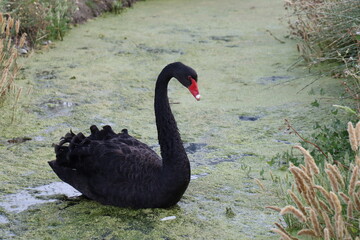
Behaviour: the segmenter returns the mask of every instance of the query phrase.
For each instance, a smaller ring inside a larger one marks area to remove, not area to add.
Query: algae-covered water
[[[74,28],[64,40],[21,61],[24,67],[18,84],[31,91],[30,95],[23,94],[22,101],[23,109],[18,109],[14,124],[9,124],[12,111],[4,112],[0,122],[0,239],[265,239],[279,239],[269,231],[279,215],[263,207],[280,203],[276,195],[276,188],[269,176],[269,171],[278,172],[266,163],[275,154],[290,148],[298,139],[283,130],[284,117],[290,119],[299,132],[306,134],[314,123],[328,118],[328,100],[336,83],[333,79],[310,77],[302,68],[288,69],[297,59],[295,42],[285,38],[287,34],[286,26],[278,19],[284,15],[282,0],[246,0],[149,0],[138,4],[119,15],[107,15]],[[153,112],[154,85],[157,75],[165,65],[175,61],[181,61],[198,71],[201,99],[199,103],[176,81],[170,82],[169,97],[192,167],[192,180],[187,191],[177,206],[170,209],[157,209],[135,210],[104,206],[78,196],[77,192],[62,184],[46,163],[54,158],[52,145],[70,129],[89,133],[88,126],[109,124],[117,131],[127,127],[131,135],[159,150]],[[254,178],[261,179],[266,189],[261,191]],[[310,104],[321,97],[320,107],[314,107]]]

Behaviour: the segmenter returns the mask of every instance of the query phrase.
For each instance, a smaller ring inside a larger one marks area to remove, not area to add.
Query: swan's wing
[[[145,144],[139,141],[128,134],[126,129],[123,129],[122,132],[117,134],[113,132],[110,126],[104,126],[102,130],[98,130],[96,126],[91,126],[91,136],[86,137],[81,133],[76,135],[71,131],[62,138],[59,144],[55,146],[56,159],[59,164],[73,168],[80,169],[84,168],[89,169],[93,168],[97,171],[102,168],[102,165],[108,165],[113,160],[119,164],[135,164],[135,162],[140,165],[152,165],[161,166],[162,161],[156,153]]]
[[[92,125],[91,129],[92,133],[88,138],[80,133],[76,135],[71,132],[66,135],[55,148],[56,156],[56,160],[48,162],[59,178],[71,185],[88,197],[101,201],[102,200],[93,195],[106,196],[110,188],[124,188],[140,184],[143,182],[153,181],[153,177],[158,175],[161,170],[162,162],[158,155],[146,145],[127,134],[126,130],[119,134],[115,134],[109,126],[100,131]]]

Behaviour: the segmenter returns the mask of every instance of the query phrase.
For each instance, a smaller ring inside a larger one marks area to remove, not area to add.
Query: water
[[[0,216],[0,224],[5,224],[9,223],[9,221],[5,216],[1,215]]]
[[[59,197],[58,195],[63,195],[67,197],[67,198],[76,197],[82,194],[69,185],[63,182],[55,182],[50,184],[26,189],[14,194],[5,195],[1,198],[0,203],[0,207],[4,209],[5,211],[10,212],[18,213],[27,210],[29,207],[40,204],[57,201]]]
[[[332,91],[338,83],[330,79],[308,76],[301,67],[288,72],[288,67],[297,60],[296,42],[283,37],[288,34],[286,27],[278,19],[284,15],[283,2],[274,0],[245,1],[233,0],[154,0],[139,2],[119,16],[107,15],[73,29],[62,42],[57,42],[54,47],[20,61],[25,67],[17,83],[26,89],[30,86],[32,94],[21,99],[24,107],[15,124],[9,124],[13,111],[2,111],[0,138],[0,197],[2,217],[8,231],[0,231],[0,238],[28,239],[213,239],[279,239],[268,231],[279,217],[276,212],[263,208],[268,205],[282,205],[274,191],[279,186],[272,183],[269,173],[284,174],[269,167],[266,162],[277,153],[287,150],[300,140],[295,136],[284,133],[283,118],[291,119],[294,126],[303,134],[309,133],[314,122],[328,119],[331,102],[337,94]],[[169,98],[192,168],[192,181],[178,205],[170,209],[131,210],[102,205],[86,199],[71,200],[78,194],[61,184],[46,162],[55,158],[52,145],[70,130],[89,134],[89,127],[93,124],[101,125],[110,124],[117,133],[126,127],[130,134],[159,151],[153,111],[154,86],[157,75],[166,64],[180,60],[198,71],[198,83],[202,99],[198,102],[176,80],[169,83]],[[6,140],[26,137],[32,140],[14,144]],[[260,190],[253,178],[261,178],[267,191]],[[320,96],[320,107],[314,108],[310,104]],[[271,37],[267,31],[285,41],[284,45]],[[170,221],[159,221],[170,216],[177,216]],[[233,217],[228,218],[230,209]],[[312,82],[308,88],[301,90]]]

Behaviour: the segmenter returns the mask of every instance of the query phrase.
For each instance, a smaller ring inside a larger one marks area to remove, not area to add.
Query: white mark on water
[[[201,177],[207,176],[209,174],[207,173],[200,173],[202,174],[192,175],[191,176],[191,180],[193,180],[197,179]]]
[[[34,205],[39,204],[57,201],[56,197],[52,198],[50,196],[57,195],[61,195],[59,194],[65,195],[68,197],[76,197],[82,194],[69,185],[63,182],[55,182],[50,184],[36,187],[34,188],[28,188],[17,193],[13,194],[6,195],[0,199],[0,207],[4,209],[9,212],[13,212],[18,213],[23,211]]]
[[[0,224],[5,224],[9,223],[9,221],[5,216],[1,215],[0,216]]]
[[[165,217],[160,220],[161,221],[165,221],[172,220],[176,219],[176,216],[167,216],[169,217]]]

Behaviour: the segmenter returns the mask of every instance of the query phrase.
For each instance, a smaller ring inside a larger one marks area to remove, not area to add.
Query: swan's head
[[[191,83],[189,87],[188,88],[191,93],[196,99],[197,100],[199,101],[201,97],[201,96],[198,89],[197,83],[197,79],[192,77],[193,76],[188,76],[188,79]]]
[[[199,101],[201,97],[198,89],[197,80],[197,74],[195,70],[190,67],[183,64],[179,62],[173,64],[176,65],[175,69],[174,76],[182,85],[189,89],[190,93],[195,97],[195,99]]]

